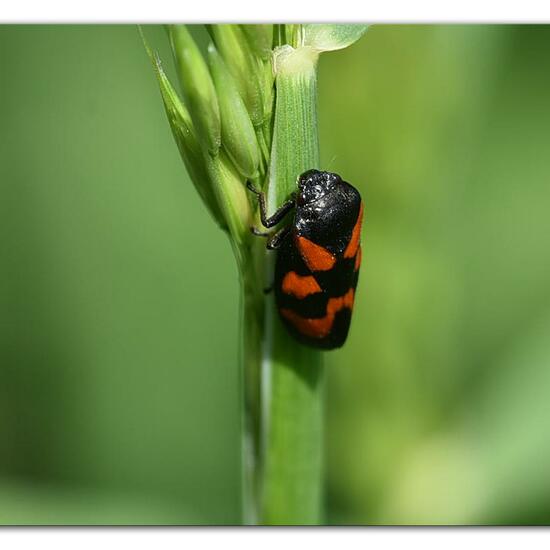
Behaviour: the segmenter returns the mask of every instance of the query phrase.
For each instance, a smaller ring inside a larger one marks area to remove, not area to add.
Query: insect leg
[[[268,228],[273,227],[278,224],[295,205],[294,197],[285,202],[280,208],[276,210],[272,216],[268,217],[266,207],[265,194],[257,190],[249,180],[247,183],[247,188],[258,196],[260,211],[260,217],[263,225]]]
[[[268,239],[266,247],[271,250],[279,247],[282,240],[287,235],[290,230],[290,226],[286,226],[282,228],[278,231],[274,233],[266,232],[262,231],[255,227],[251,225],[250,229],[253,234],[257,236],[263,237]]]
[[[250,230],[255,236],[264,237],[269,237],[273,235],[269,232],[265,232],[260,230],[254,226],[252,226],[251,225]]]
[[[289,225],[282,228],[274,234],[268,239],[266,247],[271,250],[279,248],[280,245],[283,239],[287,236],[290,231],[291,226]]]

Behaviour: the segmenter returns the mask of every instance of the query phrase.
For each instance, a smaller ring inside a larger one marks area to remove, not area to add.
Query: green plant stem
[[[265,241],[251,237],[245,246],[247,253],[241,256],[242,302],[243,327],[241,356],[243,368],[243,425],[244,429],[243,452],[243,507],[245,523],[304,525],[320,524],[322,520],[323,423],[323,383],[324,375],[320,352],[300,344],[289,335],[279,319],[272,293],[264,295],[263,288],[273,284],[274,253],[265,250]],[[296,190],[297,177],[306,170],[319,167],[316,101],[316,68],[317,54],[308,48],[283,47],[277,50],[275,60],[276,84],[276,105],[268,189],[268,209],[272,212]]]
[[[321,521],[323,451],[322,431],[323,393],[323,370],[320,352],[302,345],[292,338],[281,324],[271,294],[266,301],[264,333],[264,353],[262,365],[262,407],[259,521],[264,524],[317,524]],[[316,54],[307,48],[295,49],[285,47],[276,53],[276,105],[270,176],[268,191],[268,207],[272,211],[295,191],[297,178],[305,170],[319,167],[316,103]],[[267,253],[268,274],[273,278],[273,256]]]
[[[281,324],[271,303],[267,311],[273,323],[272,336],[271,360],[264,384],[264,395],[268,394],[266,428],[262,480],[261,523],[273,525],[316,525],[322,521],[322,473],[323,463],[322,454],[323,373],[320,353],[306,348],[295,342],[290,342],[285,328]]]
[[[242,415],[242,507],[243,523],[247,525],[255,525],[258,521],[259,479],[261,427],[261,374],[262,350],[264,335],[264,298],[262,289],[263,273],[263,248],[266,244],[258,239],[250,243],[241,271],[241,344],[240,357],[242,368],[241,377],[242,383],[241,400],[243,404]]]

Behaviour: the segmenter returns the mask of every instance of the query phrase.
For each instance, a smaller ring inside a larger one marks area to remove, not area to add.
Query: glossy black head
[[[298,192],[296,197],[295,230],[298,234],[306,237],[316,243],[324,246],[334,253],[340,253],[344,248],[358,217],[361,201],[360,194],[353,186],[346,182],[338,175],[334,173],[309,170],[301,175],[298,181]]]
[[[315,202],[330,194],[334,189],[336,185],[342,182],[341,178],[336,173],[324,172],[312,169],[305,172],[299,177],[298,184],[299,191],[297,197],[297,204],[300,206]]]

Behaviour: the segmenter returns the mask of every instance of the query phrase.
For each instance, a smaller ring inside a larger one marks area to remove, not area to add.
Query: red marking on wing
[[[289,271],[284,277],[282,281],[282,289],[284,293],[293,295],[299,299],[302,299],[309,295],[321,292],[322,290],[313,276],[301,276],[293,271]]]
[[[328,299],[326,314],[323,318],[304,318],[293,311],[285,308],[281,309],[281,315],[291,322],[299,332],[305,336],[320,339],[325,337],[330,333],[336,314],[341,310],[345,308],[352,309],[354,300],[354,290],[350,288],[344,296]]]
[[[358,271],[360,267],[362,256],[362,248],[363,247],[359,246],[356,254],[355,259],[354,271]]]
[[[354,227],[352,231],[352,235],[349,243],[344,252],[344,258],[353,258],[356,254],[360,244],[360,236],[363,214],[363,203],[361,202],[359,214],[356,222]]]
[[[336,261],[335,257],[327,250],[323,247],[302,236],[298,236],[296,239],[297,246],[303,259],[307,266],[312,271],[327,271],[333,268]]]

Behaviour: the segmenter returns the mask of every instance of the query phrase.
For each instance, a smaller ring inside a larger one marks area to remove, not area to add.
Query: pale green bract
[[[250,179],[258,178],[258,168],[260,161],[260,153],[253,125],[236,85],[225,64],[214,45],[210,44],[208,48],[208,61],[218,98],[221,120],[221,131],[222,141],[233,162],[241,174]]]
[[[339,50],[349,46],[361,38],[370,25],[346,24],[303,24],[303,45],[308,46],[320,52]]]
[[[169,36],[180,79],[181,87],[199,139],[205,143],[210,153],[214,155],[218,152],[221,141],[221,123],[217,96],[211,76],[206,63],[195,42],[185,25],[170,25],[169,30]]]

